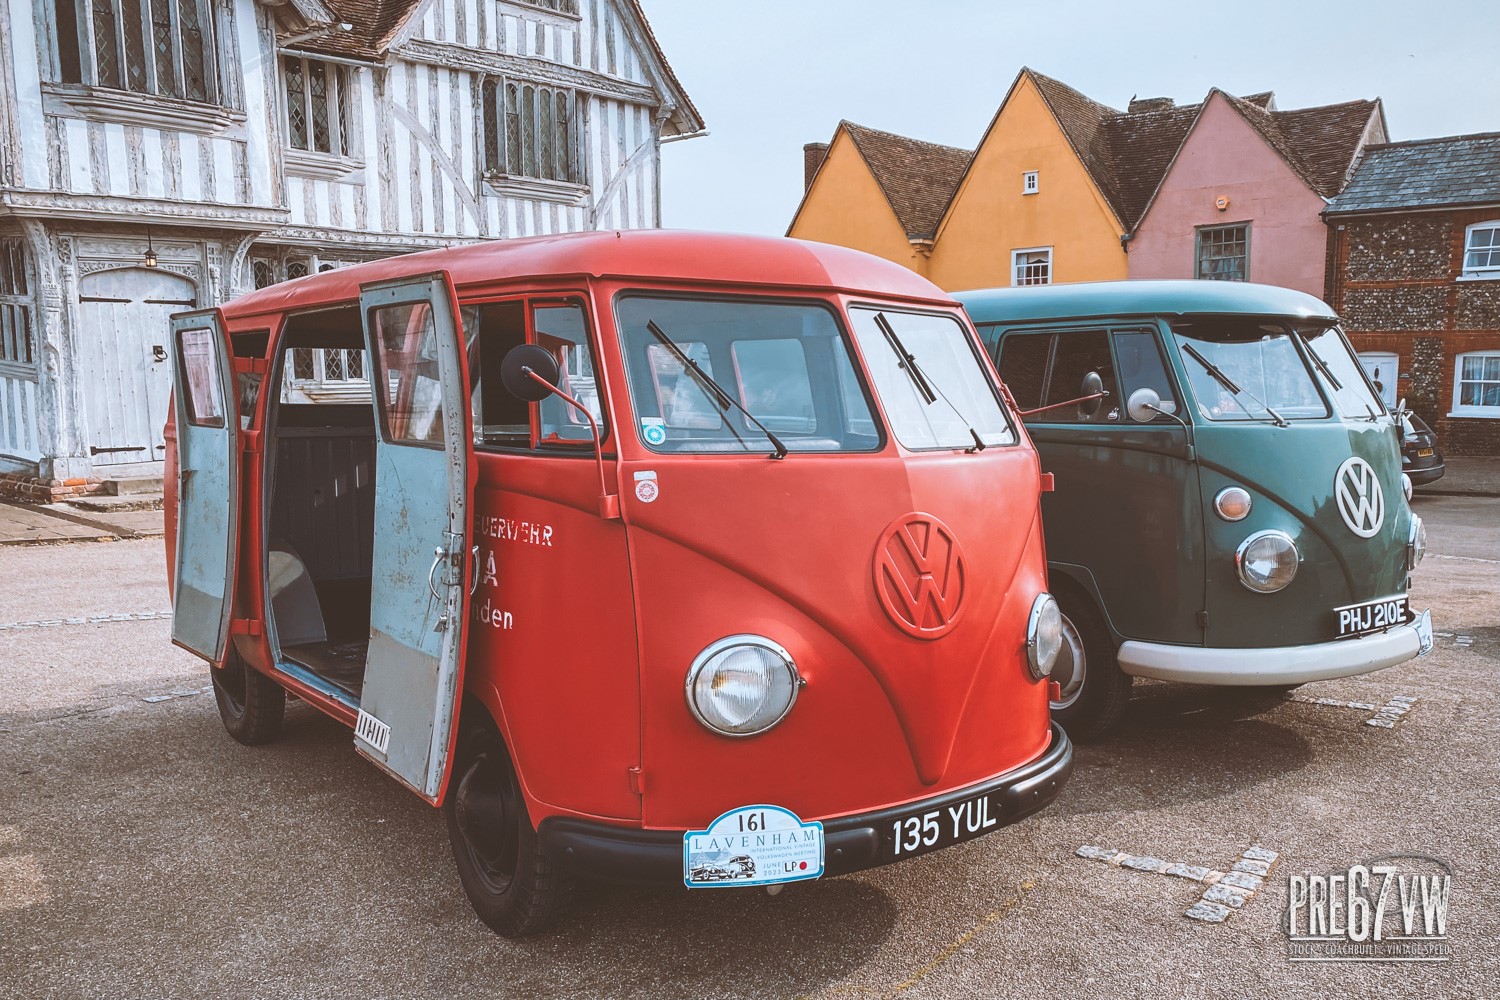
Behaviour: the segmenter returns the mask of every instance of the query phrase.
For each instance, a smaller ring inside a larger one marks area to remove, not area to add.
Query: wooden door
[[[79,283],[78,377],[84,406],[86,438],[95,467],[162,460],[165,452],[163,432],[172,380],[169,358],[169,316],[197,304],[197,288],[191,280],[167,271],[132,267],[87,274]]]

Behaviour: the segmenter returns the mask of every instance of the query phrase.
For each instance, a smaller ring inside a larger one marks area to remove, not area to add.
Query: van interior
[[[359,703],[368,650],[375,501],[375,425],[359,311],[352,306],[289,316],[275,365],[267,418],[266,508],[268,512],[266,568],[273,636],[283,668],[311,674],[316,687],[355,705]]]

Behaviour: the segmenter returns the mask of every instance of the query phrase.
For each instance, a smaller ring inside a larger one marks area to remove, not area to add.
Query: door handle
[[[440,603],[444,603],[444,598],[438,591],[436,581],[436,573],[447,556],[446,550],[438,546],[435,550],[435,558],[428,576],[429,590],[434,600]]]
[[[468,592],[471,595],[475,593],[480,579],[480,574],[479,557],[480,549],[478,545],[474,545],[471,551],[472,564],[471,577]]]

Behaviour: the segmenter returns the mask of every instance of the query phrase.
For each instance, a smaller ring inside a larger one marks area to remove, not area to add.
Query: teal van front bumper
[[[1425,611],[1408,622],[1377,634],[1300,646],[1257,648],[1209,648],[1130,641],[1123,642],[1117,658],[1122,671],[1131,675],[1162,680],[1222,686],[1258,686],[1291,685],[1369,673],[1408,661],[1431,647],[1430,615]]]

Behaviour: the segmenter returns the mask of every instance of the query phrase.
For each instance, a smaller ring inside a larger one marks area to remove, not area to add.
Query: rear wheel
[[[283,724],[286,694],[284,689],[273,680],[248,666],[231,645],[227,650],[224,668],[210,668],[215,698],[224,727],[235,740],[246,745],[261,745],[271,742],[279,736]]]
[[[573,880],[558,869],[543,851],[529,818],[514,768],[499,734],[488,720],[464,726],[459,742],[457,761],[444,809],[460,881],[476,913],[490,928],[507,937],[521,937],[542,930],[565,910],[572,896]]]
[[[1059,698],[1051,703],[1052,715],[1076,742],[1103,736],[1118,724],[1128,701],[1133,679],[1119,669],[1113,640],[1090,602],[1056,594],[1063,616],[1063,644],[1050,678],[1060,686]]]

